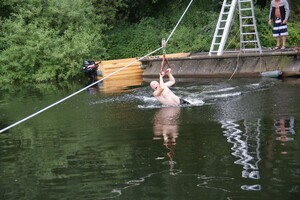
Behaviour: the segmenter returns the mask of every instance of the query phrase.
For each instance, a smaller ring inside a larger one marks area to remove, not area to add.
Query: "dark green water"
[[[172,90],[180,96],[199,105],[188,107],[161,107],[151,96],[152,92],[147,83],[137,88],[128,89],[125,93],[109,94],[90,90],[82,93],[14,127],[0,135],[0,199],[8,200],[13,199],[48,200],[53,199],[131,199],[194,199],[213,200],[242,199],[296,199],[300,192],[300,82],[298,78],[285,81],[270,79],[238,79],[230,81],[223,79],[180,82]],[[63,84],[59,85],[4,86],[0,90],[0,130],[26,117],[82,88],[84,84]]]

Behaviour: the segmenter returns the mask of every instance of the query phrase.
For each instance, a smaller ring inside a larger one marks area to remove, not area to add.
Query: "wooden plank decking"
[[[108,92],[124,91],[125,88],[132,86],[137,86],[142,84],[143,82],[143,77],[144,69],[140,68],[142,63],[136,58],[125,58],[127,59],[106,60],[99,62],[98,66],[99,64],[98,70],[100,70],[103,78],[118,70],[128,65],[128,67],[127,67],[108,78],[104,80],[101,89],[101,91]],[[174,54],[167,54],[166,57],[169,58],[181,58],[186,57],[190,55],[190,53],[178,53]],[[150,58],[158,58],[156,59],[162,58],[162,54],[157,56],[153,56]]]
[[[143,79],[142,75],[144,70],[140,68],[141,62],[137,61],[137,59],[135,58],[128,58],[126,59],[121,59],[102,61],[99,64],[98,70],[100,70],[102,74],[102,77],[105,77],[118,70],[128,65],[128,67],[127,67],[108,78],[104,80],[101,88],[101,91],[106,92],[120,92],[125,91],[124,89],[130,86],[136,86],[140,85],[143,81]]]

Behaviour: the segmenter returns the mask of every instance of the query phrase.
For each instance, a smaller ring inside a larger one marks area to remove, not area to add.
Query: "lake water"
[[[0,134],[0,199],[10,200],[15,199],[45,200],[80,199],[94,200],[101,199],[172,199],[235,200],[246,199],[296,199],[300,192],[300,79],[279,80],[275,79],[210,79],[208,80],[179,80],[173,90],[177,95],[192,102],[197,105],[182,107],[163,107],[155,101],[147,82],[138,87],[133,87],[117,92],[109,92],[98,89],[89,89],[50,109]],[[83,88],[85,84],[73,83],[55,85],[38,85],[0,86],[0,130]]]

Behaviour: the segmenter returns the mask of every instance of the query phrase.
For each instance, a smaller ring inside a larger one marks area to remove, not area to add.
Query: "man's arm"
[[[163,71],[160,75],[159,73],[159,81],[160,87],[158,87],[156,91],[154,91],[153,95],[156,96],[162,95],[161,94],[163,91],[165,87],[165,83],[163,82],[163,78],[164,74]]]
[[[170,87],[176,83],[175,79],[171,73],[171,69],[168,69],[168,70],[167,74],[168,72],[169,81],[165,83],[167,87]]]
[[[286,23],[289,17],[290,11],[288,1],[286,1],[288,0],[284,1],[284,5],[285,11],[286,12],[285,15],[285,19],[282,20],[284,20],[283,23]]]

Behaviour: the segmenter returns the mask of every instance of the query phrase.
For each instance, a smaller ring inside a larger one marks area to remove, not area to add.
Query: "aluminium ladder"
[[[249,51],[258,52],[262,53],[262,51],[258,35],[258,32],[256,24],[256,19],[254,13],[254,7],[253,0],[238,0],[239,5],[239,9],[240,29],[240,50],[246,52],[244,51]]]
[[[255,52],[262,52],[257,30],[256,21],[254,14],[254,6],[252,0],[230,0],[224,0],[216,27],[212,43],[210,48],[209,55],[215,53],[219,56],[223,54],[224,49],[230,30],[234,16],[235,8],[238,3],[239,10],[240,32],[240,52],[252,51]]]

